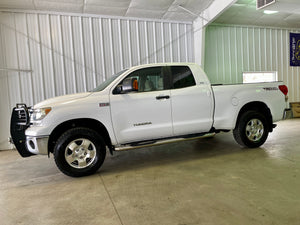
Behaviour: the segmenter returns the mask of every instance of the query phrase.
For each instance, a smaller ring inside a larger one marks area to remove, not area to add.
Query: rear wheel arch
[[[105,126],[100,122],[98,120],[86,118],[83,118],[79,119],[75,119],[67,121],[64,122],[55,127],[55,128],[51,133],[49,137],[48,146],[48,151],[49,153],[53,153],[54,147],[57,141],[63,133],[70,129],[77,127],[85,127],[91,129],[95,131],[100,135],[101,135],[104,141],[106,146],[110,147],[112,146],[110,137],[108,132]]]
[[[241,116],[237,123],[236,127],[233,131],[233,135],[236,142],[242,146],[252,148],[260,147],[263,143],[264,144],[267,139],[269,131],[269,125],[265,116],[265,115],[258,111],[252,111],[245,111]]]
[[[273,118],[271,112],[271,111],[268,106],[265,103],[257,101],[256,102],[252,102],[245,104],[240,110],[237,119],[236,118],[235,129],[238,124],[242,115],[247,112],[249,111],[253,111],[258,112],[264,115],[268,123],[269,132],[272,132],[273,130]]]

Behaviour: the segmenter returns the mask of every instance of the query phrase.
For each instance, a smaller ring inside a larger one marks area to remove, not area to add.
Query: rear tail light
[[[282,93],[286,96],[288,93],[288,87],[285,85],[279,85],[279,88]]]

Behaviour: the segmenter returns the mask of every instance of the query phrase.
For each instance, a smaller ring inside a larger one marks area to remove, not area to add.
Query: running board
[[[208,134],[197,135],[199,136],[184,137],[167,139],[157,140],[153,140],[138,142],[131,143],[115,147],[114,150],[117,151],[123,151],[135,149],[140,148],[156,146],[166,144],[183,141],[190,140],[213,137],[216,134],[214,133],[206,133]]]

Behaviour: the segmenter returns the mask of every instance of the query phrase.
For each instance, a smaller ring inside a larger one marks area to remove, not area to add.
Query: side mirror
[[[138,82],[136,78],[127,78],[123,81],[122,88],[122,92],[125,93],[133,91],[138,91]]]
[[[118,85],[113,91],[113,94],[121,94],[122,92],[122,85]]]

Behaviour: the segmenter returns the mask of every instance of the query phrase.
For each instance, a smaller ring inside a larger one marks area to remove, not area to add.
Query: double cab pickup
[[[38,154],[46,155],[53,154],[56,164],[61,171],[67,175],[76,177],[89,175],[95,173],[102,165],[106,155],[107,149],[111,152],[183,140],[199,137],[212,133],[232,130],[234,138],[242,147],[255,148],[265,143],[269,133],[276,127],[275,122],[283,119],[286,109],[288,88],[281,82],[226,85],[211,85],[209,80],[205,73],[199,65],[192,63],[162,63],[136,66],[122,71],[112,76],[93,90],[89,92],[56,97],[39,103],[30,108],[23,104],[18,104],[13,110],[11,120],[11,133],[12,139],[21,156],[26,157]]]

